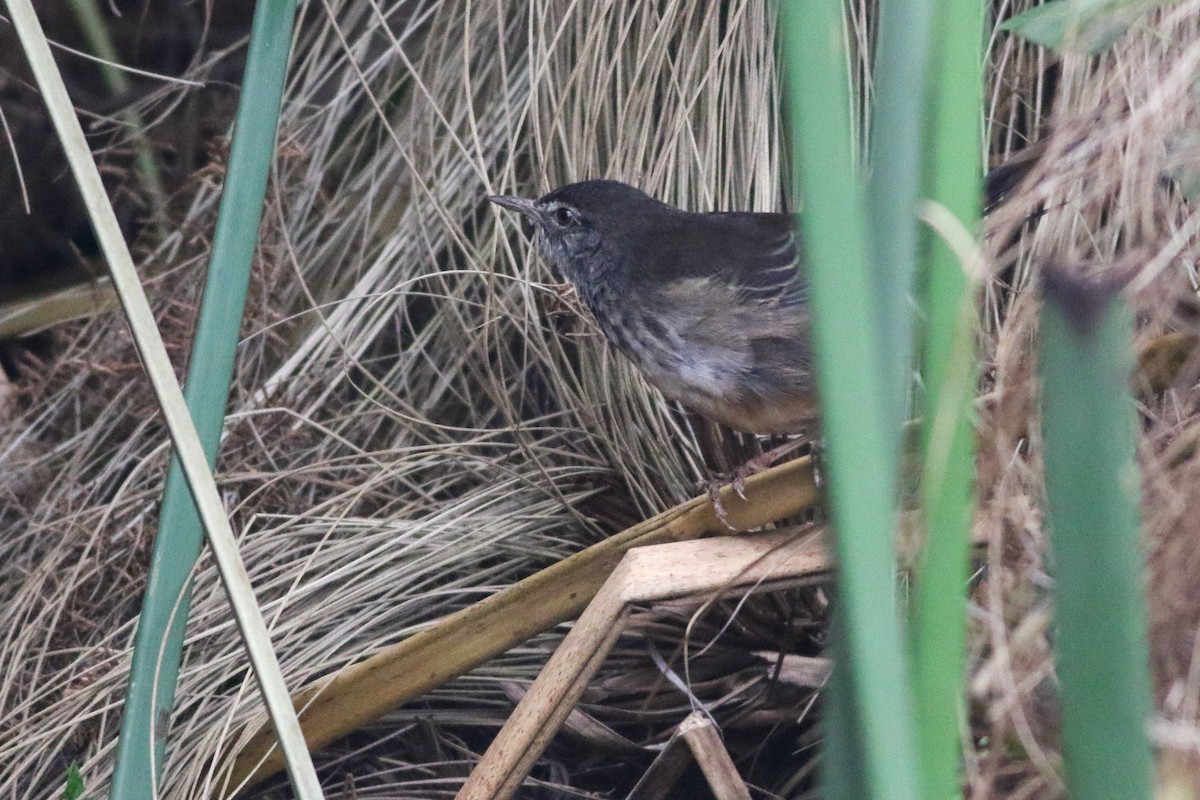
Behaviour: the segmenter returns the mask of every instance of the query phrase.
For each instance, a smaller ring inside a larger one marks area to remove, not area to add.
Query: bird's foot
[[[707,494],[713,506],[714,512],[720,522],[730,531],[735,532],[739,529],[731,523],[728,513],[721,498],[721,490],[730,483],[725,477],[721,476],[707,480],[705,484]],[[734,489],[745,500],[743,480],[741,490],[737,486],[735,478]]]
[[[721,490],[726,486],[730,486],[743,501],[748,500],[746,493],[746,483],[747,479],[779,462],[788,455],[806,446],[813,446],[814,463],[816,459],[816,451],[814,440],[806,434],[795,438],[778,447],[774,448],[751,459],[736,468],[731,474],[718,476],[705,482],[707,494],[713,504],[714,511],[719,520],[731,531],[739,530],[731,523],[727,510],[721,499]]]

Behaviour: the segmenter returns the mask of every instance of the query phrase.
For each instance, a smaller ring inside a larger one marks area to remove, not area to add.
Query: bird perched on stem
[[[771,434],[798,432],[817,417],[809,333],[809,311],[805,282],[800,270],[795,218],[787,214],[735,212],[694,213],[674,208],[627,184],[609,180],[592,180],[563,186],[537,200],[493,195],[489,201],[522,214],[541,258],[571,282],[608,340],[637,366],[652,386],[708,418],[748,433]]]

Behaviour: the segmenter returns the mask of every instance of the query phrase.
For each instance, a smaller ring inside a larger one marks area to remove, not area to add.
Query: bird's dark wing
[[[802,306],[808,298],[800,262],[801,250],[797,231],[798,219],[788,214],[732,212],[685,215],[678,223],[682,229],[670,240],[684,243],[680,251],[663,260],[675,274],[662,276],[668,279],[708,278],[729,286],[738,298],[751,303],[782,307]]]

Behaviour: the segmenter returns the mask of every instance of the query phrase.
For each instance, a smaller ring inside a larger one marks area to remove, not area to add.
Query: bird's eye
[[[572,223],[575,218],[571,210],[565,207],[558,207],[554,213],[555,220],[559,226],[566,227]]]

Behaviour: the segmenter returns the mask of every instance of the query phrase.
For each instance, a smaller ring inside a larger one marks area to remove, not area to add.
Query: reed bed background
[[[583,177],[619,177],[684,208],[794,209],[781,121],[774,6],[766,1],[627,3],[325,2],[303,7],[218,474],[289,685],[297,687],[367,655],[584,546],[696,494],[701,482],[760,448],[668,405],[609,352],[508,221],[483,201],[492,192],[532,195]],[[1195,326],[1195,221],[1185,195],[1197,161],[1195,67],[1200,58],[1200,3],[1189,2],[1143,15],[1109,54],[1056,56],[1003,32],[990,34],[985,145],[996,163],[1038,141],[1046,152],[987,225],[993,272],[984,294],[977,534],[986,544],[971,585],[967,781],[971,798],[1061,797],[1035,385],[1031,355],[1036,302],[1028,288],[1037,265],[1054,258],[1132,272],[1140,341]],[[59,796],[71,764],[78,764],[89,794],[102,797],[111,771],[132,640],[167,457],[165,433],[122,320],[112,313],[54,329],[51,355],[27,359],[0,399],[0,620],[0,795],[24,798]],[[813,687],[788,683],[784,653],[822,654],[829,588],[816,578],[813,587],[750,602],[716,605],[689,629],[690,608],[646,608],[605,665],[568,730],[534,774],[548,797],[627,789],[671,730],[699,702],[719,720],[744,776],[767,797],[812,797],[816,735]],[[1140,392],[1142,473],[1159,743],[1182,764],[1197,742],[1200,519],[1196,358],[1184,357],[1170,385]],[[449,797],[559,637],[550,632],[496,659],[317,755],[327,797]],[[201,557],[161,793],[167,798],[207,798],[224,780],[224,760],[260,707],[214,568]],[[218,198],[223,150],[213,141],[214,160],[173,195],[166,239],[142,239],[142,270],[165,337],[183,369]],[[847,15],[859,109],[866,109],[871,8],[852,3]],[[199,88],[171,85],[145,98],[137,113],[152,121]],[[187,77],[204,82],[232,52],[199,57]],[[252,791],[255,798],[288,796],[279,778]],[[1025,6],[1000,3],[999,19]]]

